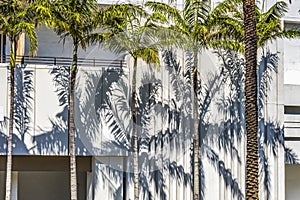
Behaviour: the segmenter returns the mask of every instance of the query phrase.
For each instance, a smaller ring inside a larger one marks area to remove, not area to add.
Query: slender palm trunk
[[[136,120],[137,116],[136,109],[136,80],[137,62],[137,58],[134,58],[133,74],[132,81],[132,112],[133,126],[132,130],[133,142],[133,150],[134,168],[134,200],[138,200],[139,198],[139,178],[138,159],[138,138],[136,128]]]
[[[77,171],[76,162],[75,141],[75,133],[74,112],[74,91],[76,78],[77,68],[77,61],[78,43],[75,39],[74,41],[73,48],[73,57],[70,76],[69,97],[69,144],[70,164],[70,184],[71,196],[71,200],[77,200]]]
[[[200,183],[199,176],[199,135],[198,131],[199,127],[198,114],[198,102],[197,89],[198,91],[197,85],[198,79],[197,75],[198,71],[197,69],[198,63],[198,53],[197,49],[194,49],[193,52],[194,59],[193,68],[192,75],[191,73],[192,79],[192,84],[193,90],[192,95],[193,101],[193,128],[194,132],[193,134],[194,154],[194,184],[193,182],[194,188],[193,187],[194,193],[194,200],[199,200],[200,197],[199,192],[200,192],[199,185],[200,187],[199,181]]]
[[[256,27],[255,4],[255,0],[243,0],[244,21],[245,35],[245,52],[246,66],[245,85],[246,107],[246,114],[245,118],[246,122],[247,145],[246,166],[246,199],[258,199],[259,187],[259,174],[258,151],[258,118],[257,95],[257,46]]]
[[[199,150],[199,146],[198,125],[198,108],[197,87],[197,78],[198,54],[198,50],[194,45],[193,52],[194,60],[193,67],[193,71],[191,75],[192,77],[192,84],[193,90],[192,95],[193,101],[192,99],[193,105],[193,126],[194,132],[193,134],[194,152],[194,200],[199,200]],[[198,12],[200,9],[199,4],[196,4],[194,20],[194,27],[193,32],[195,33],[197,32]],[[194,38],[193,37],[194,43],[196,38]]]
[[[16,37],[12,37],[10,41],[11,45],[10,56],[10,106],[9,129],[9,133],[7,141],[7,158],[6,177],[6,200],[10,200],[11,198],[11,188],[12,182],[11,184],[12,166],[12,156],[13,136],[13,130],[14,124],[13,126],[14,120],[14,87],[15,89],[14,71],[16,59]]]

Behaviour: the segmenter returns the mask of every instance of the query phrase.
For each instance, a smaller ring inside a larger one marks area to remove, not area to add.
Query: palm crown
[[[262,47],[266,45],[267,42],[271,42],[279,38],[294,38],[300,36],[300,32],[296,30],[284,30],[281,24],[281,19],[287,12],[287,4],[283,1],[277,2],[266,11],[262,12],[258,6],[255,7],[256,21],[256,25],[257,43],[258,47]],[[225,34],[231,39],[239,42],[241,48],[237,50],[244,53],[244,44],[243,46],[244,38],[244,27],[242,7],[242,0],[235,1],[231,0],[226,0],[218,5],[215,10],[215,15],[219,15],[222,22],[220,25],[226,30]],[[227,27],[227,29],[224,28]]]

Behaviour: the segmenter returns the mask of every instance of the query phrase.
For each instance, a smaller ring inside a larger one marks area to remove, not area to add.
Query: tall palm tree
[[[35,25],[38,23],[37,18],[33,18],[32,16],[37,16],[39,12],[37,9],[38,5],[32,2],[27,1],[9,0],[1,1],[0,8],[0,30],[9,38],[10,44],[10,84],[10,103],[9,126],[9,133],[7,143],[7,157],[6,180],[6,200],[11,200],[11,183],[12,161],[12,143],[14,124],[14,110],[15,88],[15,82],[14,71],[16,63],[16,58],[23,55],[17,55],[17,49],[22,47],[18,47],[18,41],[24,32],[28,37],[30,42],[30,51],[33,55],[37,51],[38,43],[36,34],[35,29]]]
[[[132,100],[131,104],[132,124],[132,145],[134,169],[133,168],[134,180],[134,199],[139,200],[139,185],[138,146],[138,134],[136,129],[137,117],[137,111],[136,106],[137,100],[136,81],[137,77],[138,59],[141,59],[147,63],[158,64],[159,62],[158,44],[155,36],[160,27],[155,24],[158,22],[165,23],[165,18],[159,13],[152,14],[145,11],[142,6],[127,4],[122,4],[118,5],[112,5],[107,9],[109,13],[114,13],[113,16],[118,16],[126,20],[121,20],[122,23],[117,25],[123,28],[123,31],[106,41],[104,44],[107,48],[118,54],[123,53],[128,53],[132,57],[133,61],[132,91],[131,90]]]
[[[227,34],[233,39],[240,42],[244,42],[244,47],[240,51],[244,53],[246,61],[245,86],[245,90],[246,102],[245,100],[246,112],[245,118],[246,124],[247,144],[246,167],[246,199],[258,199],[259,185],[258,133],[258,107],[257,103],[258,99],[257,88],[257,51],[259,47],[263,48],[268,42],[280,38],[291,38],[298,37],[300,32],[296,30],[282,30],[280,18],[281,19],[287,11],[287,5],[284,1],[277,2],[265,12],[263,12],[255,5],[255,1],[251,0],[236,1],[226,0],[217,7],[221,10],[225,12],[223,25],[229,28]]]
[[[220,22],[217,15],[211,10],[209,1],[195,0],[186,0],[184,4],[183,10],[177,9],[177,8],[164,3],[154,2],[147,2],[146,5],[156,12],[164,13],[170,20],[171,25],[170,29],[180,33],[187,38],[185,48],[192,52],[193,56],[193,64],[191,82],[193,101],[193,120],[194,118],[193,126],[194,134],[193,132],[194,160],[194,164],[193,168],[194,172],[194,199],[199,199],[200,195],[199,182],[199,147],[200,149],[199,140],[199,116],[198,112],[199,108],[198,96],[199,88],[198,72],[199,54],[201,50],[212,47],[215,48],[222,48],[239,49],[241,45],[233,40],[224,39],[222,31],[218,25]]]
[[[81,47],[84,49],[86,48],[89,40],[90,35],[96,26],[93,20],[94,20],[96,15],[97,1],[95,0],[88,0],[84,1],[78,0],[70,0],[66,1],[62,0],[52,1],[51,7],[53,14],[53,18],[52,25],[57,34],[64,40],[68,38],[72,39],[73,45],[72,62],[70,70],[69,85],[68,97],[69,107],[68,113],[69,115],[69,144],[70,166],[70,185],[71,193],[70,195],[72,200],[77,200],[77,174],[76,163],[75,140],[75,134],[74,111],[74,93],[78,63],[78,48]]]
[[[258,152],[258,117],[257,94],[257,75],[256,71],[257,67],[257,44],[256,25],[255,4],[255,0],[243,0],[244,27],[245,32],[244,36],[245,50],[245,64],[246,68],[245,81],[245,98],[246,96],[245,106],[246,136],[247,134],[246,167],[246,199],[258,199],[259,187],[259,175]]]
[[[69,120],[68,118],[69,130],[69,144],[70,166],[70,178],[71,200],[77,200],[77,176],[76,163],[75,140],[74,104],[74,97],[76,78],[78,67],[78,48],[80,47],[85,50],[87,46],[96,42],[102,42],[104,38],[108,37],[114,34],[118,31],[118,27],[110,27],[108,30],[107,24],[114,24],[120,21],[118,15],[117,17],[112,15],[104,9],[99,7],[96,0],[88,0],[84,1],[80,0],[70,0],[66,1],[62,0],[55,0],[49,4],[52,12],[51,25],[59,36],[64,40],[71,39],[73,43],[72,58],[72,62],[70,71],[68,97],[69,107],[68,112]]]

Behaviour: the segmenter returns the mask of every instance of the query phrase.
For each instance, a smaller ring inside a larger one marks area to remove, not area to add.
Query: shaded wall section
[[[136,123],[132,122],[131,102],[132,60],[128,59],[126,68],[100,67],[80,67],[77,76],[75,100],[76,154],[85,156],[90,155],[94,156],[91,172],[87,173],[88,199],[98,199],[103,194],[109,199],[133,199],[133,169],[136,164],[139,171],[140,199],[192,199],[193,195],[194,164],[193,160],[194,152],[199,151],[200,156],[199,177],[201,185],[199,190],[202,199],[243,199],[245,188],[245,132],[244,59],[239,55],[230,51],[204,52],[199,57],[199,80],[197,89],[198,99],[198,117],[193,116],[193,95],[191,85],[194,59],[196,55],[188,51],[163,51],[160,68],[138,61],[137,80]],[[20,110],[16,119],[14,154],[53,155],[68,155],[68,86],[69,68],[65,66],[26,65],[18,68],[18,99],[16,109]],[[283,199],[284,191],[281,186],[284,179],[283,166],[284,150],[282,121],[283,117],[283,101],[279,94],[283,87],[282,74],[276,70],[279,63],[276,49],[272,50],[261,53],[258,73],[259,77],[259,147],[261,171],[260,199]],[[138,163],[133,163],[132,126],[136,126],[138,138]],[[194,133],[199,135],[199,149],[194,149]],[[3,145],[3,155],[5,152],[5,134],[8,128],[3,124],[2,129],[4,141]],[[199,125],[199,130],[193,130],[194,119]],[[4,96],[2,102],[7,102],[8,96]]]
[[[14,179],[12,180],[13,192],[16,195],[18,200],[54,200],[52,199],[66,200],[70,199],[69,166],[69,158],[62,156],[14,156],[13,159],[13,175]],[[78,185],[78,196],[80,200],[83,200],[87,198],[87,174],[91,173],[92,169],[92,161],[91,157],[77,157],[78,177],[77,181]],[[5,157],[1,155],[0,160],[1,163],[0,168],[0,183],[1,187],[0,192],[0,196],[4,195],[4,191],[2,191],[5,187],[4,177],[5,173]]]
[[[13,139],[14,143],[13,152],[16,155],[68,155],[68,110],[69,66],[27,65],[17,65],[15,71],[16,86],[15,90],[14,133]],[[75,105],[76,145],[76,151],[78,155],[125,155],[123,150],[113,146],[109,149],[104,147],[104,143],[112,139],[111,135],[105,126],[99,112],[100,108],[95,108],[95,102],[99,105],[106,100],[101,98],[108,89],[101,83],[108,77],[113,77],[118,78],[118,74],[122,73],[124,75],[124,71],[107,67],[80,67],[78,73],[76,86]],[[9,100],[9,80],[8,82],[9,71],[7,65],[4,64],[0,66],[0,88],[1,92],[0,101],[0,154],[6,154],[6,137],[8,130]],[[128,82],[123,83],[128,87]]]
[[[298,165],[285,165],[285,189],[286,187],[285,195],[285,199],[288,200],[294,200],[299,199],[300,193],[299,189],[300,185],[300,173],[299,175],[300,166]]]

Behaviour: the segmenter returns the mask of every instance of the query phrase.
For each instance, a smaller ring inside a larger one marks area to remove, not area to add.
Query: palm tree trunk
[[[245,52],[246,66],[245,85],[246,107],[246,114],[245,118],[246,122],[247,145],[246,166],[246,199],[258,199],[259,187],[259,174],[258,151],[258,118],[257,95],[257,46],[256,27],[255,4],[255,0],[243,0],[244,21],[245,37]]]
[[[193,67],[193,71],[191,75],[192,77],[192,84],[193,90],[192,95],[193,101],[192,99],[193,105],[193,126],[194,132],[193,136],[194,150],[194,195],[194,200],[199,200],[199,150],[199,146],[198,125],[198,111],[197,84],[197,78],[198,54],[198,50],[194,45],[193,52],[194,60]],[[200,9],[199,4],[196,4],[194,20],[194,26],[193,31],[195,34],[197,30],[198,10]],[[197,40],[195,36],[193,39],[194,43]]]
[[[192,74],[192,84],[193,90],[192,95],[193,101],[193,126],[194,134],[193,132],[194,156],[194,184],[193,182],[194,188],[193,187],[194,193],[194,200],[199,200],[199,190],[200,192],[199,185],[199,181],[200,183],[199,176],[199,135],[198,131],[199,127],[198,114],[198,109],[197,84],[198,79],[197,76],[198,70],[197,72],[198,60],[198,53],[197,49],[194,49],[193,52],[194,60],[194,64]]]
[[[9,133],[7,141],[7,158],[6,177],[6,200],[10,200],[11,198],[11,188],[12,162],[12,151],[13,141],[14,113],[14,89],[15,87],[14,72],[16,56],[16,37],[12,37],[10,41],[11,45],[10,56],[10,108],[9,127]]]
[[[76,78],[77,68],[77,61],[78,43],[75,39],[73,45],[73,57],[71,69],[69,96],[69,144],[70,164],[70,184],[71,196],[71,200],[77,200],[77,171],[76,162],[75,141],[75,133],[74,112],[74,91]]]
[[[137,116],[136,109],[136,80],[137,62],[137,58],[134,58],[133,74],[132,81],[132,113],[133,125],[132,129],[133,141],[133,150],[134,168],[134,199],[137,200],[139,199],[139,178],[138,159],[138,138],[136,128],[136,120]]]

